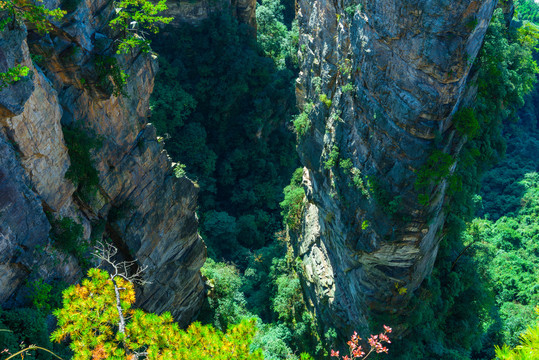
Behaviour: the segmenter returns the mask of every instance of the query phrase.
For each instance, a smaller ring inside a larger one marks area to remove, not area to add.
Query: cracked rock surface
[[[436,256],[445,218],[444,205],[447,194],[447,178],[420,191],[415,186],[418,171],[431,155],[436,140],[444,153],[454,157],[466,139],[455,133],[452,117],[463,99],[474,95],[466,87],[472,62],[477,55],[497,2],[493,0],[362,0],[358,1],[298,0],[301,71],[296,88],[300,109],[309,109],[309,129],[299,140],[298,151],[304,167],[303,181],[306,193],[302,230],[294,236],[294,247],[303,264],[302,279],[307,296],[325,329],[333,327],[345,334],[360,327],[366,328],[371,310],[398,312],[432,269]],[[426,205],[418,200],[422,192],[429,199]]]

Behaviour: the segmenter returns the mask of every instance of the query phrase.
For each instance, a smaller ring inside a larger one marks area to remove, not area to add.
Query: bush
[[[50,236],[52,240],[52,245],[56,248],[64,252],[64,253],[74,255],[81,266],[85,267],[89,265],[88,261],[85,256],[89,249],[90,244],[83,238],[84,229],[82,225],[77,223],[72,219],[68,217],[64,217],[59,219],[54,219],[49,216],[49,220],[52,226],[50,232]]]
[[[281,213],[285,223],[291,230],[296,232],[300,230],[301,221],[301,217],[303,209],[303,203],[305,196],[305,192],[301,185],[301,179],[303,171],[303,168],[298,168],[293,174],[290,185],[286,186],[283,191],[284,195],[284,199],[280,204],[282,211]]]
[[[328,159],[327,159],[324,164],[324,168],[327,170],[331,170],[330,169],[337,165],[339,158],[339,148],[335,145],[334,144],[328,156]]]
[[[92,201],[97,194],[99,182],[99,177],[90,153],[91,149],[97,149],[101,146],[102,142],[94,136],[87,134],[83,129],[70,129],[66,127],[62,127],[64,138],[70,158],[71,163],[65,175],[66,178],[73,182],[77,189],[76,193],[84,202],[88,203]]]
[[[243,284],[243,282],[238,270],[235,266],[223,263],[218,263],[211,259],[207,259],[206,263],[201,270],[202,274],[206,277],[211,285],[211,289],[207,299],[208,303],[204,316],[202,319],[206,321],[211,321],[214,326],[223,331],[232,325],[240,323],[244,319],[248,318],[253,316],[246,310],[246,300],[244,294],[240,290]]]
[[[35,309],[25,308],[8,310],[0,310],[0,329],[10,330],[10,332],[4,331],[0,332],[0,342],[2,350],[8,349],[10,353],[14,353],[31,344],[35,344],[50,350],[55,350],[49,339],[49,332],[43,315],[41,311]],[[24,355],[24,360],[50,360],[54,358],[51,354],[39,351],[32,351]],[[0,358],[5,358],[7,354],[0,354]]]
[[[475,115],[475,111],[471,108],[465,108],[459,110],[454,116],[454,121],[456,129],[461,135],[466,136],[470,139],[477,135],[480,127],[477,119]]]
[[[311,103],[309,103],[305,105],[304,110],[303,112],[293,118],[293,123],[296,133],[299,137],[303,137],[307,132],[310,128],[311,124],[309,117],[314,105]]]

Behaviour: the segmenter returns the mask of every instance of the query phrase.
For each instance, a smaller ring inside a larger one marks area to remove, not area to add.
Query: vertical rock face
[[[167,16],[175,17],[171,24],[172,26],[184,23],[189,23],[195,25],[208,18],[213,14],[217,14],[223,11],[232,11],[232,14],[242,23],[244,23],[256,29],[256,0],[202,0],[188,1],[175,0],[166,2],[168,7]]]
[[[307,191],[302,230],[295,241],[295,249],[304,266],[303,280],[307,294],[325,326],[345,330],[367,325],[370,309],[397,312],[432,269],[444,223],[444,200],[448,188],[447,179],[441,179],[421,189],[416,184],[417,174],[432,155],[435,147],[445,154],[456,155],[465,140],[454,131],[452,118],[463,97],[471,65],[478,52],[497,1],[491,0],[374,0],[336,2],[332,0],[298,0],[299,11],[301,71],[297,84],[298,103],[309,115],[309,127],[298,148],[304,168],[304,185]],[[452,161],[447,166],[450,173],[456,164]],[[435,167],[445,165],[434,159]]]
[[[45,211],[55,218],[69,217],[83,225],[85,238],[99,233],[100,226],[120,250],[122,259],[138,259],[140,266],[148,267],[144,275],[148,283],[138,290],[137,300],[142,307],[153,312],[170,311],[182,326],[187,325],[197,313],[203,298],[204,287],[200,272],[206,256],[205,246],[197,232],[198,222],[195,213],[198,189],[186,178],[177,179],[173,173],[170,160],[147,118],[149,114],[149,99],[154,83],[157,62],[146,54],[115,55],[112,47],[114,35],[107,24],[113,13],[112,3],[103,1],[82,1],[59,22],[48,36],[40,37],[32,33],[28,37],[24,27],[0,33],[0,72],[20,63],[30,68],[31,75],[0,92],[0,251],[0,302],[9,305],[19,300],[18,291],[25,279],[35,277],[73,282],[83,275],[74,257],[60,253],[51,244],[49,233],[51,227]],[[96,195],[90,198],[81,197],[76,186],[64,176],[72,164],[61,127],[84,133],[100,144],[90,151],[99,180]],[[102,74],[100,60],[117,62],[117,68],[126,72],[125,96],[115,97],[109,85],[112,73]],[[27,42],[32,53],[42,58],[42,69],[31,62]],[[50,1],[49,8],[57,5]]]

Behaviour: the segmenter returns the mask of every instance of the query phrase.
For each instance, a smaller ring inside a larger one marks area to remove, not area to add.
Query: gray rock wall
[[[186,0],[173,0],[167,2],[168,9],[167,16],[175,17],[171,24],[173,27],[183,23],[189,23],[193,25],[197,25],[203,20],[208,19],[211,15],[226,11],[232,11],[232,14],[242,23],[248,24],[256,30],[256,0]]]
[[[99,222],[105,223],[105,236],[110,237],[119,248],[123,259],[138,259],[140,266],[146,266],[145,279],[149,283],[138,290],[137,301],[144,309],[154,312],[170,311],[181,326],[186,326],[197,313],[203,300],[204,286],[199,269],[205,261],[206,253],[205,245],[197,232],[198,222],[195,213],[198,189],[188,178],[177,179],[173,173],[171,161],[156,137],[155,129],[148,123],[150,94],[153,88],[157,62],[150,55],[136,52],[126,55],[115,55],[112,47],[114,35],[107,25],[113,11],[111,1],[81,1],[59,22],[55,22],[50,35],[40,36],[22,26],[0,34],[0,72],[20,63],[30,67],[32,75],[4,89],[0,94],[0,249],[4,250],[0,256],[0,303],[9,306],[21,300],[20,291],[26,279],[42,278],[46,280],[59,279],[72,283],[83,275],[75,257],[61,253],[52,246],[49,232],[51,225],[45,215],[45,209],[55,218],[69,217],[83,225],[86,240]],[[100,179],[96,197],[88,200],[77,195],[76,186],[64,177],[71,163],[61,126],[77,129],[101,141],[91,153]],[[116,97],[100,83],[96,55],[115,59],[128,76],[125,88],[127,96]],[[41,56],[41,68],[31,62],[30,53]],[[57,5],[52,1],[47,1],[49,7]]]
[[[299,11],[301,72],[296,89],[300,108],[313,107],[309,114],[310,128],[304,136],[299,136],[298,150],[304,167],[305,205],[302,229],[294,241],[295,249],[304,266],[303,282],[307,295],[325,327],[334,327],[344,332],[367,326],[370,310],[398,312],[432,269],[443,230],[447,179],[443,179],[425,189],[416,189],[415,184],[418,172],[436,148],[454,157],[465,140],[454,131],[452,117],[463,98],[471,65],[478,52],[497,1],[455,0],[362,0],[358,1],[298,0]],[[428,205],[423,205],[418,199],[421,192],[429,196]],[[473,90],[465,96],[473,97]]]

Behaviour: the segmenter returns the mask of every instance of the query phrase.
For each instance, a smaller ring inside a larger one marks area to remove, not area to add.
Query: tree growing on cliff
[[[160,16],[157,14],[167,9],[166,0],[160,0],[155,4],[146,0],[122,0],[115,2],[114,6],[116,10],[116,17],[111,20],[109,24],[113,29],[118,30],[122,33],[122,38],[118,46],[117,53],[127,53],[132,49],[140,47],[143,52],[150,51],[150,41],[146,36],[150,34],[156,34],[159,29],[157,25],[159,23],[167,24],[174,18]]]
[[[112,260],[116,250],[109,245],[101,245],[98,257],[114,269],[110,272],[95,268],[89,270],[88,276],[81,284],[73,286],[64,291],[63,307],[55,311],[54,315],[58,318],[58,329],[52,333],[51,340],[59,342],[67,338],[71,340],[70,348],[74,351],[73,360],[91,360],[114,359],[118,360],[159,359],[201,359],[205,358],[220,359],[262,359],[261,351],[249,352],[250,345],[256,329],[253,323],[247,320],[230,328],[224,333],[209,326],[203,326],[199,323],[194,323],[185,331],[181,330],[168,312],[158,315],[147,313],[139,309],[131,309],[135,299],[134,282],[140,282],[142,269],[137,269],[133,263],[116,263]]]
[[[0,31],[4,31],[10,24],[13,25],[18,21],[23,21],[31,23],[35,26],[39,33],[45,33],[50,31],[52,27],[49,20],[50,19],[58,20],[62,18],[66,11],[59,9],[48,9],[42,4],[44,0],[37,0],[33,2],[21,0],[0,0]]]
[[[55,9],[51,10],[42,5],[43,0],[38,0],[34,3],[21,0],[0,0],[0,31],[3,31],[11,27],[12,28],[19,22],[25,21],[33,24],[39,33],[46,33],[50,31],[52,27],[49,21],[51,18],[57,20],[61,19],[66,12],[60,9]],[[28,76],[30,71],[28,67],[20,64],[7,69],[5,72],[0,72],[0,91],[9,86]]]

